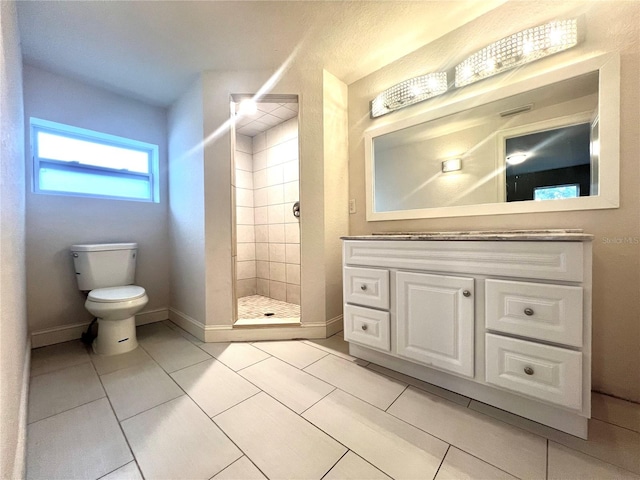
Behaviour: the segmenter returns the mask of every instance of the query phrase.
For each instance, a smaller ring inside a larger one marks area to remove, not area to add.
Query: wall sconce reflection
[[[462,169],[462,162],[460,158],[454,158],[456,159],[451,159],[443,161],[442,164],[442,172],[445,173],[456,171],[458,171]]]

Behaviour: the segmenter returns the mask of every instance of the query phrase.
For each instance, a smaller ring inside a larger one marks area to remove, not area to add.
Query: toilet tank
[[[88,291],[100,288],[129,285],[134,283],[137,249],[137,243],[112,243],[108,244],[72,245],[70,249],[72,254],[79,290]]]

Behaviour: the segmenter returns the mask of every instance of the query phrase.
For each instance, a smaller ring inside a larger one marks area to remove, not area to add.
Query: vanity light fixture
[[[456,159],[451,159],[443,161],[442,164],[442,172],[445,173],[461,170],[462,166],[461,159],[459,158],[454,158]]]
[[[382,92],[371,101],[371,117],[374,118],[405,107],[445,93],[448,89],[446,72],[437,72],[416,77],[399,83]]]
[[[573,47],[578,43],[578,34],[577,19],[570,19],[551,22],[524,30],[493,43],[475,53],[455,67],[455,87],[461,87],[510,69],[536,60]]]

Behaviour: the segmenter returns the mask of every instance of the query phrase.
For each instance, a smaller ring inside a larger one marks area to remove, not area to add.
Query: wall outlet
[[[357,212],[356,205],[356,200],[354,199],[350,199],[349,202],[349,212],[350,214],[354,214]]]

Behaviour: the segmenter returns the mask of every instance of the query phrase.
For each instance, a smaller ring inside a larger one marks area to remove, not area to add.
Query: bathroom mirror
[[[498,89],[471,96],[453,95],[453,99],[419,115],[367,131],[365,135],[365,152],[367,175],[367,220],[386,220],[610,208],[618,207],[619,159],[619,58],[614,55],[603,55],[507,84],[503,79]]]

